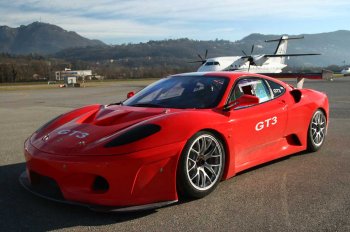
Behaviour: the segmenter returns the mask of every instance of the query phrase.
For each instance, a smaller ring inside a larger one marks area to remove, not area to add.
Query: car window
[[[187,108],[213,108],[220,102],[228,84],[229,79],[225,77],[207,76],[172,76],[158,81],[144,89],[131,98],[127,99],[123,104],[128,106],[145,107]]]
[[[285,92],[285,88],[281,85],[275,82],[270,80],[266,80],[266,81],[268,84],[272,92],[273,96],[273,98],[276,98],[283,94]]]
[[[258,78],[246,78],[239,80],[236,84],[231,94],[229,102],[236,100],[244,94],[251,95],[255,96],[259,98],[259,103],[261,103],[270,100],[272,97],[270,92],[267,86],[262,79]]]
[[[212,62],[209,61],[205,63],[205,66],[220,65],[220,63],[216,61]]]

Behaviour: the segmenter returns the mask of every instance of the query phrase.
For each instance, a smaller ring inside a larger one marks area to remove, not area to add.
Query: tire
[[[308,130],[308,141],[307,150],[311,152],[315,152],[315,151],[319,150],[324,143],[326,134],[327,126],[327,120],[325,115],[323,111],[319,109],[313,114]]]
[[[206,131],[200,131],[191,137],[186,144],[182,152],[179,162],[177,173],[177,186],[178,192],[181,197],[198,199],[207,195],[215,189],[219,183],[222,177],[225,165],[225,150],[221,141],[217,136],[210,132]]]

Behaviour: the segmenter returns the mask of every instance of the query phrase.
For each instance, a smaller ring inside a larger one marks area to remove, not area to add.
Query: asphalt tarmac
[[[0,91],[0,231],[49,231],[53,230],[68,231],[350,231],[350,77],[328,81],[306,81],[304,87],[313,88],[327,93],[330,100],[330,124],[325,144],[320,151],[311,154],[299,153],[249,170],[221,183],[215,191],[203,199],[191,201],[180,201],[178,204],[152,211],[132,213],[96,213],[85,208],[50,202],[32,195],[21,187],[17,178],[25,168],[23,153],[23,141],[41,125],[57,115],[83,105],[95,103],[106,104],[123,100],[129,90],[138,90],[146,85],[148,81],[134,82],[113,82],[106,86],[78,88],[6,91]]]

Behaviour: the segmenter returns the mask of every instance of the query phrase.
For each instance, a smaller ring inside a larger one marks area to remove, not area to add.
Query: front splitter
[[[147,210],[151,210],[167,206],[173,204],[177,202],[177,200],[169,201],[158,202],[149,204],[133,206],[123,207],[104,206],[96,205],[85,204],[83,203],[65,200],[63,197],[50,195],[33,187],[30,183],[26,172],[24,171],[19,177],[19,181],[22,186],[27,190],[33,194],[39,197],[52,201],[60,203],[85,207],[89,208],[91,210],[99,212],[131,212]]]

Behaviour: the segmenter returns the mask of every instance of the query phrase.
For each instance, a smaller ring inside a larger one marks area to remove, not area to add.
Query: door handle
[[[285,100],[279,100],[279,103],[282,104],[286,104]]]
[[[285,100],[279,100],[279,105],[281,105],[283,110],[285,110],[287,108],[287,104],[286,104]]]

